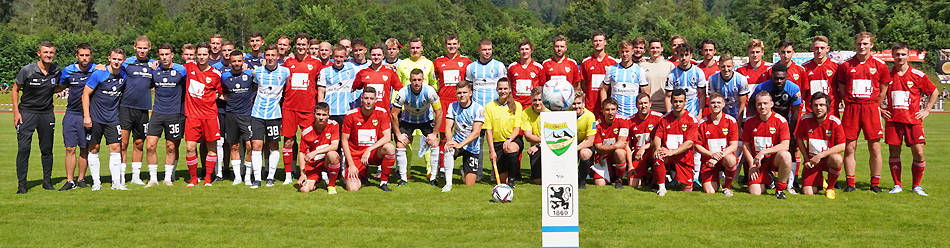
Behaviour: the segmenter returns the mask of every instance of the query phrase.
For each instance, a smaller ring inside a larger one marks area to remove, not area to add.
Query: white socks
[[[436,180],[437,176],[437,173],[439,173],[439,148],[440,147],[437,146],[430,148],[430,156],[429,160],[430,164],[430,174],[429,179],[430,181],[435,180]]]
[[[133,182],[140,181],[141,181],[140,176],[142,166],[142,162],[132,162],[131,165],[132,171],[132,175],[131,177]]]
[[[268,162],[268,175],[267,179],[272,180],[273,180],[276,173],[277,167],[280,161],[279,161],[281,157],[281,152],[278,150],[272,150],[269,155]]]
[[[242,165],[240,160],[231,160],[230,162],[234,172],[235,177],[234,180],[234,184],[238,184],[243,182],[242,177],[243,172],[241,174],[242,169]]]
[[[164,181],[169,182],[171,182],[173,178],[173,176],[175,172],[175,165],[164,165],[165,171],[165,177]]]
[[[251,170],[254,177],[254,181],[261,181],[262,177],[261,173],[263,168],[263,156],[262,151],[252,151],[251,154],[251,158],[252,162]]]
[[[396,165],[399,171],[400,179],[405,181],[409,181],[407,179],[407,174],[406,176],[408,160],[406,153],[406,148],[397,148],[396,151]]]
[[[156,164],[149,164],[148,167],[149,173],[149,177],[150,175],[149,181],[157,181],[157,175],[158,165]],[[134,170],[133,171],[134,173]]]
[[[223,137],[216,141],[216,153],[218,156],[223,158],[225,153],[224,152],[224,139]],[[220,178],[223,177],[222,172],[222,167],[224,159],[218,159],[216,162],[215,166],[216,176]],[[208,181],[213,181],[213,179],[212,179]]]
[[[455,160],[454,162],[454,151],[450,151],[446,150],[444,154],[445,158],[443,162],[443,165],[445,169],[445,186],[451,186],[453,179],[452,179]],[[433,168],[433,177],[439,171],[436,164]],[[438,154],[438,151],[433,151],[433,154]]]
[[[245,161],[244,164],[245,168],[244,169],[244,175],[243,175],[245,183],[248,184],[252,182],[252,180],[251,178],[253,174],[253,163],[250,161]]]
[[[101,183],[100,178],[100,163],[99,154],[97,153],[90,153],[92,152],[88,153],[88,169],[93,180],[94,184],[99,184]]]
[[[121,153],[110,153],[109,162],[110,171],[112,179],[112,184],[122,184],[124,176],[119,166],[124,167],[124,164],[120,164],[121,158]]]

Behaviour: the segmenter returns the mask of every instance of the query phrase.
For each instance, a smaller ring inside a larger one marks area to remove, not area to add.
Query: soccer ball
[[[553,111],[566,111],[570,109],[574,99],[574,89],[571,83],[562,79],[553,79],[543,84],[542,97],[542,102],[547,108]]]
[[[504,184],[500,184],[495,186],[492,192],[492,197],[495,202],[503,202],[501,203],[509,202],[512,200],[513,196],[513,191],[508,185]]]

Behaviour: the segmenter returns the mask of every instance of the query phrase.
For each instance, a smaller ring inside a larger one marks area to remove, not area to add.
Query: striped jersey
[[[725,105],[722,111],[727,114],[735,118],[739,118],[740,98],[742,96],[748,96],[752,90],[748,86],[747,78],[743,75],[738,73],[734,73],[732,78],[728,80],[723,79],[720,72],[718,72],[709,77],[708,88],[708,92],[711,93],[715,92],[723,95]]]
[[[625,118],[629,118],[638,112],[636,105],[636,99],[639,94],[640,87],[649,86],[649,83],[646,78],[646,73],[640,66],[635,63],[631,63],[629,67],[622,66],[620,62],[619,63],[606,67],[606,75],[603,83],[610,86],[609,96],[617,100],[619,104],[617,114]],[[594,104],[600,104],[599,102]]]
[[[454,120],[452,141],[461,142],[467,138],[473,131],[475,122],[485,123],[484,106],[472,101],[468,107],[462,107],[458,101],[450,104],[447,111],[446,120]],[[480,146],[482,141],[482,137],[477,137],[474,141],[461,148],[475,154],[480,154]]]
[[[698,94],[702,89],[704,94],[707,86],[707,80],[702,70],[695,66],[690,66],[690,69],[684,70],[677,66],[669,74],[665,90],[669,92],[675,89],[684,89],[686,92],[686,103],[685,108],[689,111],[690,115],[695,116],[703,112],[699,108]]]
[[[324,101],[328,103],[330,108],[329,115],[345,115],[347,111],[353,107],[352,105],[356,99],[357,93],[352,90],[357,71],[354,65],[350,63],[343,63],[343,67],[338,69],[333,66],[328,67],[321,70],[318,76],[317,85],[325,88]]]
[[[438,94],[434,88],[428,85],[423,85],[418,94],[412,91],[412,85],[401,88],[393,99],[392,107],[402,109],[400,120],[410,123],[416,124],[429,122],[434,120],[433,111],[441,108]]]
[[[479,59],[468,65],[465,80],[473,83],[473,91],[472,100],[480,105],[485,106],[490,102],[498,98],[497,89],[496,89],[498,81],[507,75],[507,70],[505,65],[497,60],[493,59],[484,65]]]
[[[259,119],[270,120],[278,119],[282,118],[282,112],[280,102],[283,92],[284,86],[290,73],[286,67],[278,66],[273,70],[268,70],[265,65],[254,69],[254,75],[255,79],[258,84],[257,94],[251,112],[251,116]]]

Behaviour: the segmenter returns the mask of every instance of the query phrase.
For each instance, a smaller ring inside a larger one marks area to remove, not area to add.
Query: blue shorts
[[[64,116],[62,121],[63,129],[62,133],[65,147],[73,147],[78,146],[81,148],[87,148],[87,133],[85,128],[83,125],[83,115],[81,114],[67,112]]]

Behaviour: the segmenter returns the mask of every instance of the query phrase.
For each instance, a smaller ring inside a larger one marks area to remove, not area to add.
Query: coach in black
[[[61,72],[59,67],[52,63],[55,56],[55,48],[51,42],[42,42],[38,48],[39,61],[27,65],[21,68],[17,75],[12,91],[12,98],[14,118],[18,142],[18,151],[16,160],[18,185],[17,194],[25,194],[27,190],[27,177],[33,132],[37,130],[43,170],[43,188],[49,190],[54,189],[51,183],[51,177],[53,161],[52,153],[55,122],[53,111],[53,94],[64,89],[57,81]],[[23,91],[23,95],[21,100],[19,91]]]

